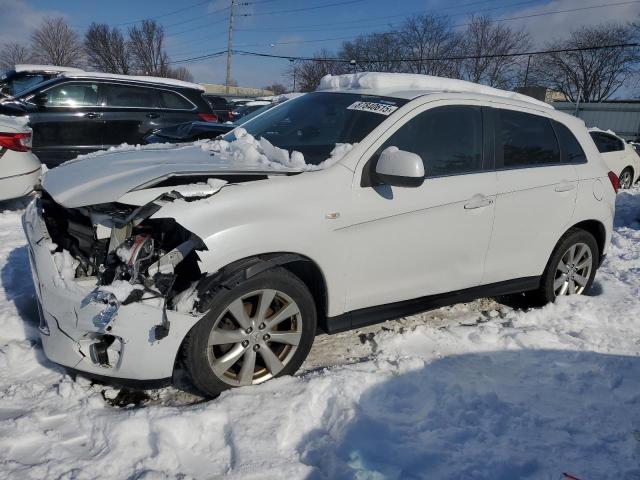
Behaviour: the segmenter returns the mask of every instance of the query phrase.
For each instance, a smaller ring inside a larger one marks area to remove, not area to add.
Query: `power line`
[[[458,60],[490,58],[502,58],[524,56],[531,56],[544,54],[567,53],[582,51],[590,51],[606,49],[640,47],[640,43],[626,43],[622,44],[604,45],[599,46],[544,50],[521,52],[515,52],[499,54],[473,55],[468,55],[437,57],[409,58],[396,59],[374,60],[364,59],[364,60],[326,57],[324,58],[280,55],[239,50],[233,52],[242,55],[261,57],[284,59],[288,60],[328,62],[337,63],[350,63],[354,60],[358,63],[394,63],[424,61],[435,61]]]
[[[178,22],[171,24],[163,24],[163,27],[168,28],[192,22],[198,20],[202,19],[204,17],[213,15],[227,11],[230,9],[230,5],[226,7],[222,8],[209,12],[202,15]]]
[[[305,11],[314,10],[332,7],[339,6],[348,5],[357,3],[361,3],[368,0],[347,0],[333,3],[301,8],[284,10],[280,10],[268,12],[261,12],[249,14],[245,14],[248,16],[256,16],[273,15],[277,15],[287,13],[295,13]]]
[[[162,18],[182,12],[205,4],[211,0],[204,0],[188,6],[163,14],[152,17],[148,17],[148,18],[125,22],[115,24],[115,26],[122,26],[129,25],[145,21],[146,20],[152,20]]]
[[[505,22],[524,19],[556,14],[563,13],[569,13],[593,9],[640,3],[640,0],[633,0],[622,2],[596,5],[556,11],[525,15],[493,20],[495,22]],[[363,34],[357,36],[337,37],[293,41],[265,43],[261,44],[253,44],[249,46],[273,46],[294,44],[307,43],[320,43],[329,41],[344,40],[352,40],[357,38]],[[374,33],[369,35],[395,35],[401,32],[396,31],[386,31],[388,32]],[[451,26],[454,28],[462,27],[472,25],[468,22],[466,23],[456,24]]]
[[[264,46],[277,45],[291,43],[313,43],[317,41],[322,41],[350,39],[354,37],[335,37],[329,39],[300,41],[296,42],[255,43],[239,45],[244,47],[253,46]],[[481,13],[497,9],[508,8],[536,2],[540,0],[525,0],[527,1],[480,10],[473,12],[463,12],[453,15],[465,15],[468,13]],[[440,10],[490,3],[497,0],[484,0],[471,2],[450,7],[445,7]],[[172,46],[182,46],[200,42],[212,38],[210,34],[190,41],[175,44]],[[385,23],[385,24],[358,25],[358,27],[365,28],[372,28],[380,26],[392,27],[392,24]],[[332,24],[317,24],[320,25],[334,25],[347,23],[360,22],[365,19],[353,20],[346,22],[336,22]],[[386,17],[375,17],[377,18],[408,17],[413,13],[393,15]],[[251,29],[233,28],[237,31],[267,31],[267,29]],[[346,27],[330,28],[330,30],[350,29],[354,26]],[[318,30],[304,29],[304,27],[298,27],[306,31],[323,31],[327,29]],[[292,29],[273,29],[277,31],[295,31]],[[435,18],[445,17],[448,15],[440,15]],[[418,14],[423,12],[414,12],[413,14]],[[280,0],[271,0],[274,1],[282,1]],[[198,27],[199,29],[206,27]]]
[[[391,18],[397,18],[402,17],[407,18],[413,15],[417,15],[425,13],[427,9],[424,10],[398,14],[373,17],[368,17],[352,20],[336,22],[315,24],[302,25],[291,28],[273,28],[237,29],[243,31],[252,31],[256,32],[267,31],[274,31],[278,32],[285,31],[309,31],[308,27],[317,27],[332,26],[344,24],[357,24],[364,21],[383,20]],[[482,0],[446,7],[438,8],[437,11],[447,10],[490,3],[498,0]],[[491,9],[471,12],[463,12],[454,14],[451,16],[463,15],[469,13],[477,13],[502,8],[507,8],[520,5],[520,3],[513,5],[507,5],[496,7],[492,7]],[[540,0],[529,0],[525,3],[532,3],[537,2]],[[437,17],[445,17],[449,15],[441,15]]]

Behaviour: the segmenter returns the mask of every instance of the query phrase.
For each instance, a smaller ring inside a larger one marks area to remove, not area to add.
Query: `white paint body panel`
[[[31,192],[38,183],[41,175],[41,164],[37,157],[31,152],[21,152],[0,148],[0,161],[0,201],[17,198],[24,196]],[[0,115],[0,132],[11,133],[26,133],[32,131],[21,119]]]

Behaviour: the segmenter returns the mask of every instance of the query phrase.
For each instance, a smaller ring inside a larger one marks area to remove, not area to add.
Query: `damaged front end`
[[[41,339],[46,356],[55,363],[95,376],[129,380],[165,380],[172,376],[178,351],[185,336],[203,315],[197,308],[197,286],[204,273],[200,271],[198,253],[206,249],[202,240],[172,219],[153,215],[169,202],[188,199],[176,191],[162,193],[154,200],[138,207],[117,203],[68,208],[54,201],[46,192],[28,206],[23,217],[23,227],[27,238],[30,263],[39,306]]]
[[[197,251],[206,249],[202,240],[170,218],[150,218],[167,203],[184,198],[180,193],[173,192],[164,193],[153,201],[137,208],[117,203],[75,208],[65,208],[58,204],[44,192],[41,201],[43,215],[52,243],[52,251],[64,255],[66,251],[72,258],[72,275],[75,280],[95,280],[95,289],[85,300],[107,305],[96,321],[109,332],[111,323],[117,314],[118,306],[139,302],[158,307],[163,312],[155,333],[157,340],[167,336],[170,326],[166,313],[166,309],[187,312],[193,308],[193,301],[189,302],[186,296],[194,292],[193,286],[201,277],[198,261]]]

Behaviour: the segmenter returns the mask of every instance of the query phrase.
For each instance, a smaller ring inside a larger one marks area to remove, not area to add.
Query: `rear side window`
[[[164,108],[172,109],[187,110],[191,110],[195,107],[192,103],[182,96],[174,92],[166,90],[160,90],[160,95],[161,103]]]
[[[571,163],[575,164],[580,163],[586,163],[587,159],[585,154],[580,144],[568,127],[558,122],[553,121],[553,125],[559,142],[560,147],[561,161],[563,163]]]
[[[104,84],[106,104],[109,107],[140,108],[158,108],[158,103],[156,90],[150,88],[128,85],[108,84]]]
[[[498,139],[497,143],[498,151],[502,150],[503,168],[509,168],[541,166],[560,163],[560,154],[557,140],[549,119],[536,115],[508,110],[498,110],[498,118],[497,129]]]
[[[378,151],[378,154],[391,145],[403,150],[418,154],[422,159],[424,164],[426,177],[444,176],[474,172],[482,170],[483,150],[482,116],[480,107],[468,106],[446,106],[432,109],[420,114],[409,121],[388,139]]]
[[[47,101],[46,105],[49,107],[71,107],[94,106],[98,106],[98,84],[87,82],[81,83],[67,83],[58,85],[44,92],[47,94]]]
[[[602,132],[590,132],[590,136],[591,135],[600,153],[605,153],[624,150],[624,144],[622,140],[612,135],[607,134]]]

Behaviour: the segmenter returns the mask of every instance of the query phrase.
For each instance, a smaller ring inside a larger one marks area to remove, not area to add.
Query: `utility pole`
[[[231,72],[232,50],[233,32],[234,12],[237,0],[231,0],[230,11],[229,23],[228,34],[227,55],[226,74],[226,83],[225,81],[226,89],[226,94],[229,95],[229,89],[231,81]]]

